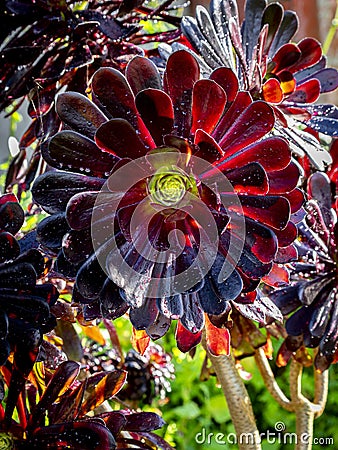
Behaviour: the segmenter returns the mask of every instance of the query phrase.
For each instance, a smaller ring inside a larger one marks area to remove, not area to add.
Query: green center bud
[[[197,188],[196,183],[193,177],[188,175],[178,167],[173,165],[159,168],[150,180],[148,184],[148,189],[153,203],[169,208],[176,207],[183,199],[187,191],[197,195]]]

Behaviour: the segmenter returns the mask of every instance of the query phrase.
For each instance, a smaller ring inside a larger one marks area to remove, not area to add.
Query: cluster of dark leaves
[[[106,400],[111,398],[119,392],[125,381],[127,373],[119,368],[109,372],[100,372],[85,377],[81,376],[79,363],[71,361],[65,361],[54,371],[49,370],[43,363],[37,363],[30,375],[29,380],[22,389],[16,406],[18,412],[19,422],[13,420],[9,412],[10,406],[7,399],[5,410],[1,405],[0,412],[5,419],[2,423],[2,437],[6,435],[13,445],[7,448],[23,449],[44,448],[57,449],[66,447],[79,450],[129,448],[131,444],[134,448],[145,449],[154,447],[165,450],[172,449],[169,445],[152,431],[163,426],[164,422],[156,413],[133,412],[129,410],[109,411],[98,412],[90,417],[88,414],[101,406]],[[8,362],[1,370],[4,383],[12,389],[13,383],[14,366]],[[1,392],[5,392],[3,383]]]
[[[0,16],[6,25],[2,30],[2,43],[0,53],[1,66],[0,73],[0,111],[7,107],[13,112],[27,97],[29,101],[28,113],[32,120],[28,128],[20,140],[21,151],[12,163],[7,177],[6,186],[17,183],[20,176],[21,189],[28,189],[38,170],[40,145],[43,141],[58,130],[60,123],[55,111],[54,104],[55,95],[62,89],[67,89],[84,92],[88,81],[98,67],[107,66],[123,69],[130,58],[135,55],[144,53],[141,47],[133,43],[141,44],[151,40],[172,39],[175,35],[175,28],[179,23],[179,18],[169,13],[170,1],[151,10],[140,1],[117,0],[110,2],[88,1],[80,9],[77,1],[21,0],[5,0],[0,7]],[[142,34],[140,23],[141,19],[163,21],[173,25],[173,31],[158,35]],[[26,148],[34,143],[37,147],[32,158],[27,158]],[[23,173],[23,162],[28,159],[29,163],[27,173]]]

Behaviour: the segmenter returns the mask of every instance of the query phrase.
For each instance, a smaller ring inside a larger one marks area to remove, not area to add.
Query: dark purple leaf
[[[144,156],[146,154],[147,150],[144,144],[139,137],[132,125],[127,120],[116,118],[104,123],[97,131],[95,137],[95,141],[98,146],[105,151],[122,158],[135,158]]]
[[[69,230],[69,226],[65,218],[64,212],[59,214],[56,214],[46,218],[39,223],[37,229],[37,239],[40,244],[49,249],[54,250],[60,249],[62,245],[62,241],[63,237]]]
[[[138,93],[136,97],[136,106],[146,126],[150,132],[156,144],[161,146],[163,143],[163,136],[171,133],[173,128],[174,116],[173,106],[170,98],[164,91],[153,89],[147,89]]]
[[[63,169],[67,171],[76,172],[93,176],[106,177],[118,159],[109,153],[103,152],[97,147],[93,141],[75,132],[66,130],[68,131],[62,131],[51,138],[49,142],[48,146],[42,147],[42,155],[48,164],[58,169]]]
[[[160,75],[157,68],[153,62],[149,59],[139,56],[135,56],[128,64],[126,70],[126,77],[133,91],[135,96],[141,91],[151,88],[152,89],[161,89],[161,80]]]
[[[101,124],[108,120],[105,116],[88,98],[81,94],[74,92],[64,92],[66,93],[59,94],[56,101],[56,109],[59,116],[63,122],[71,128],[88,137],[91,139],[93,138],[97,129]]]
[[[285,11],[282,22],[279,28],[270,48],[269,55],[271,58],[280,47],[288,43],[292,38],[296,32],[298,28],[298,19],[297,14],[293,11]]]
[[[16,202],[7,202],[7,203],[0,205],[0,231],[5,231],[14,235],[19,231],[24,221],[24,214],[23,210],[20,205]]]
[[[41,205],[47,212],[51,214],[65,211],[67,203],[75,194],[86,191],[99,191],[102,187],[104,183],[104,180],[97,178],[89,177],[78,174],[72,174],[64,172],[47,172],[39,177],[35,182],[32,188],[32,193],[35,201]]]

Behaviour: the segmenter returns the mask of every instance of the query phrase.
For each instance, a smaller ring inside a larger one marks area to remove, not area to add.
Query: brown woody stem
[[[289,411],[293,411],[293,406],[289,399],[286,396],[279,386],[275,378],[263,348],[258,348],[255,353],[255,360],[258,368],[260,372],[266,387],[275,400],[285,409]]]
[[[205,339],[205,336],[202,342],[215,371],[219,382],[221,386],[227,402],[229,410],[236,433],[238,446],[239,450],[261,450],[261,439],[256,424],[250,399],[244,384],[239,374],[232,356],[215,356],[208,352]]]
[[[297,442],[294,450],[310,450],[312,447],[314,419],[320,416],[324,412],[328,391],[328,371],[321,373],[315,370],[314,375],[315,386],[313,403],[302,394],[302,385],[301,383],[303,366],[292,358],[290,368],[290,394],[291,400],[289,400],[279,386],[275,378],[263,349],[261,348],[256,350],[255,357],[256,363],[266,387],[270,393],[285,410],[296,413],[296,426]]]
[[[324,411],[326,404],[328,394],[329,378],[329,371],[327,370],[321,373],[315,369],[314,376],[315,382],[314,403],[319,407],[315,414],[315,419],[321,416]]]
[[[316,409],[315,405],[312,403],[302,395],[302,388],[301,383],[303,366],[292,358],[290,369],[290,394],[296,416],[296,427],[297,441],[295,446],[295,450],[312,450],[313,430],[313,426]]]

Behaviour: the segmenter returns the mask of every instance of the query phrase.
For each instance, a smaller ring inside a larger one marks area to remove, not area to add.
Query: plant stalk
[[[302,387],[301,385],[303,366],[292,358],[290,369],[290,392],[291,400],[293,404],[296,417],[296,427],[297,441],[295,446],[295,450],[311,450],[312,448],[314,419],[315,411],[314,405],[301,394]]]
[[[257,427],[250,399],[244,384],[239,374],[232,356],[215,356],[208,352],[204,335],[202,342],[204,347],[212,364],[226,399],[231,417],[236,433],[238,446],[239,450],[261,450],[261,439]]]

